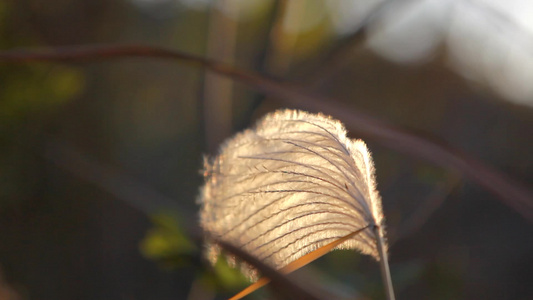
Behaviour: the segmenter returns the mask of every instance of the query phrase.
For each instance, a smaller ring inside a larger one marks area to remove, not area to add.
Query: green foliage
[[[231,290],[239,289],[251,283],[238,269],[230,266],[225,258],[220,257],[217,262],[213,267],[213,271],[215,276],[215,282],[219,285],[224,289]]]
[[[57,108],[77,96],[83,91],[85,84],[85,77],[82,71],[70,67],[35,64],[30,66],[16,66],[4,65],[0,66],[0,143],[1,147],[0,154],[0,206],[19,203],[29,199],[40,181],[39,177],[39,168],[35,158],[34,145],[29,145],[26,140],[20,138],[21,133],[24,132],[26,123],[40,124],[39,117]]]
[[[465,279],[461,275],[461,271],[457,267],[450,263],[441,261],[429,265],[425,271],[424,276],[431,288],[431,299],[456,299],[460,298],[462,293]]]
[[[77,96],[85,89],[85,76],[83,72],[76,68],[64,65],[35,63],[29,63],[24,65],[18,65],[4,64],[0,65],[0,119],[3,124],[9,124],[13,121],[30,118],[32,113],[41,113],[66,102]],[[28,32],[27,27],[12,26],[21,20],[19,16],[9,2],[0,2],[0,48],[5,49],[15,48],[21,45],[35,44],[42,46],[39,35],[32,32]]]
[[[151,219],[154,224],[153,228],[149,230],[140,244],[140,251],[145,257],[158,262],[163,268],[174,268],[181,265],[192,255],[199,251],[196,247],[185,234],[181,228],[177,218],[167,213],[160,213],[152,216]]]
[[[50,109],[68,101],[79,94],[83,89],[85,85],[85,78],[82,72],[74,68],[62,66],[33,65],[25,67],[10,67],[8,66],[0,68],[0,81],[4,83],[0,88],[0,117],[4,120],[10,120],[22,118],[31,113]]]
[[[168,213],[159,213],[150,217],[155,226],[149,230],[146,235],[140,243],[140,251],[145,257],[158,263],[161,268],[171,270],[195,263],[199,264],[201,252],[185,233],[180,224],[178,217]],[[236,268],[231,267],[228,263],[226,259],[221,257],[217,262],[210,270],[212,272],[204,272],[205,270],[202,266],[198,274],[204,285],[217,290],[233,292],[244,287],[250,283],[248,279]]]

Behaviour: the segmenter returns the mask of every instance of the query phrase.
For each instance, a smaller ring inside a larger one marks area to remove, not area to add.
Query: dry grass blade
[[[221,246],[224,250],[237,256],[250,265],[257,269],[271,280],[273,285],[276,287],[276,291],[287,298],[294,299],[319,300],[321,297],[310,291],[310,288],[304,288],[295,282],[256,258],[240,248],[233,245],[222,240],[216,240],[215,238],[216,243]]]
[[[368,227],[367,226],[349,234],[330,243],[319,248],[314,251],[307,254],[295,260],[278,271],[284,274],[288,274],[295,271],[319,258],[328,253],[336,247],[343,243]],[[271,280],[267,277],[263,277],[248,287],[228,300],[237,300],[242,298],[248,295],[258,289],[268,284]]]

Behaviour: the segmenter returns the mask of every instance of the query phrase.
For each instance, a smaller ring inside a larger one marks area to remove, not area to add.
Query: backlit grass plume
[[[382,270],[390,286],[383,226],[383,217],[380,197],[376,189],[373,163],[364,141],[348,139],[344,126],[338,121],[324,115],[292,110],[281,110],[266,116],[252,129],[248,129],[225,142],[218,156],[211,160],[206,160],[204,173],[206,182],[201,191],[201,226],[212,238],[222,240],[242,249],[276,269],[280,269],[311,252],[356,231],[361,231],[335,247],[341,249],[356,249],[382,262]],[[220,250],[214,242],[209,247],[209,257],[212,262],[216,261]],[[243,271],[254,278],[254,269],[245,267]]]

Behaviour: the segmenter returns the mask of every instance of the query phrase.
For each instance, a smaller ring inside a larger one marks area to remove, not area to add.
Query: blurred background
[[[273,99],[202,69],[170,60],[143,58],[125,58],[97,62],[0,64],[0,299],[225,299],[249,284],[222,261],[213,268],[203,262],[198,238],[196,196],[202,183],[201,171],[203,155],[215,155],[220,141],[249,126],[264,113],[286,106],[282,99]],[[303,86],[309,92],[329,96],[356,110],[445,142],[490,165],[531,189],[533,178],[533,2],[526,0],[284,0],[5,0],[0,2],[0,49],[132,43],[161,46],[209,58]],[[398,299],[533,299],[533,224],[488,191],[455,173],[387,148],[369,139],[377,170],[377,179],[387,220],[392,274]],[[334,251],[302,270],[313,282],[344,299],[384,299],[377,263],[352,251]],[[266,299],[270,294],[264,288],[248,299]],[[354,138],[358,128],[348,128]]]

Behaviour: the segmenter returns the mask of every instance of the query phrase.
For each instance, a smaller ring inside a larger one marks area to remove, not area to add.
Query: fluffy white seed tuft
[[[338,121],[324,115],[292,110],[282,110],[268,115],[258,122],[255,128],[246,130],[230,139],[221,147],[220,154],[212,160],[206,160],[204,173],[206,182],[199,199],[201,206],[201,226],[209,235],[228,242],[245,250],[275,268],[280,268],[308,253],[332,241],[366,226],[372,225],[337,248],[356,249],[380,260],[372,224],[382,226],[383,218],[380,198],[376,188],[372,158],[364,142],[347,138],[344,126]],[[219,253],[216,245],[210,244],[208,252],[211,260],[215,261]],[[253,270],[244,268],[248,275],[253,276]]]

